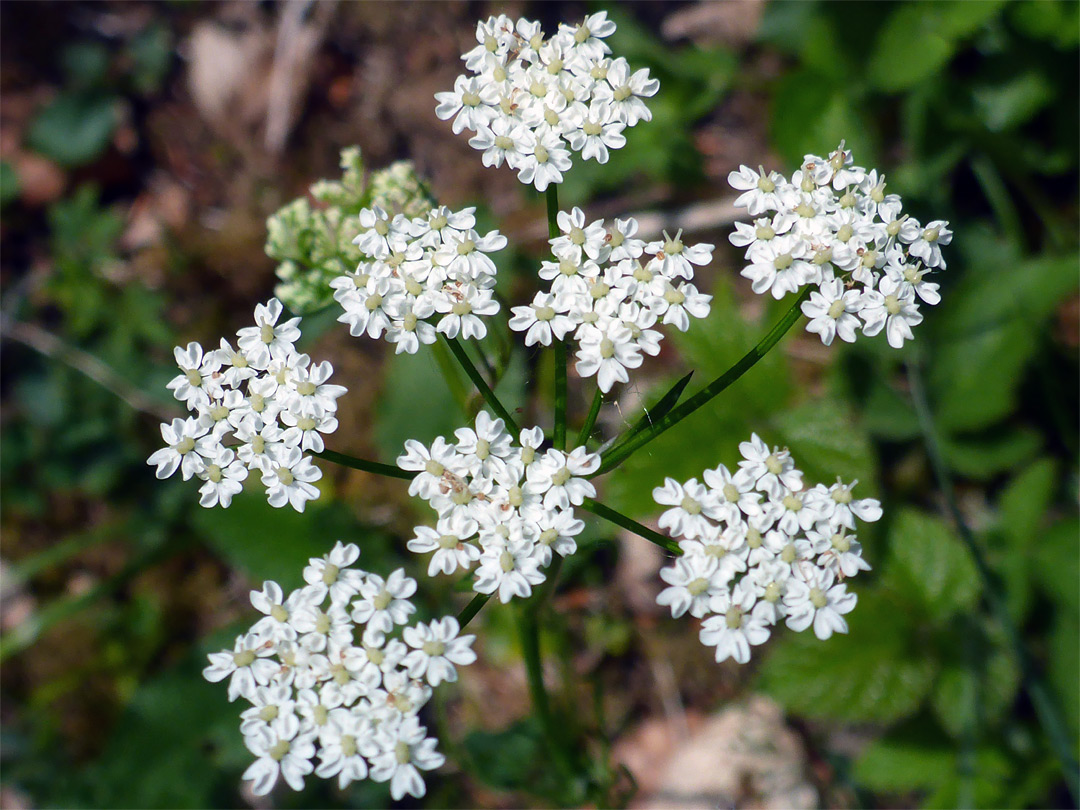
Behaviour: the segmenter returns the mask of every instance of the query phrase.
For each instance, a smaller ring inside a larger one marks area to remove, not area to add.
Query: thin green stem
[[[515,435],[520,431],[510,412],[504,407],[478,370],[469,358],[460,342],[457,338],[451,339],[441,335],[446,344],[454,355],[486,402],[505,423],[507,428]]]
[[[554,341],[554,373],[555,377],[554,424],[554,432],[553,441],[555,448],[561,450],[565,449],[566,439],[567,391],[567,348],[564,341]]]
[[[416,476],[415,472],[403,470],[395,466],[354,457],[331,450],[310,453],[313,456],[343,466],[376,474],[406,480],[410,480]]]
[[[491,598],[492,594],[481,594],[477,593],[470,601],[460,612],[457,617],[459,625],[462,629],[475,617]]]
[[[543,668],[540,647],[540,618],[547,601],[554,589],[562,561],[558,556],[549,570],[547,580],[529,602],[521,606],[517,614],[519,635],[525,664],[531,700],[535,714],[540,724],[543,737],[556,766],[568,782],[573,779],[574,770],[573,765],[562,744],[562,736],[551,710],[549,698],[543,678]]]
[[[582,504],[582,508],[636,534],[678,556],[682,555],[682,551],[675,540],[651,529],[621,513],[609,507],[590,498],[585,498]]]
[[[556,448],[561,450],[566,449],[567,370],[568,353],[565,341],[554,341],[554,431],[553,442]],[[547,187],[546,195],[548,230],[550,239],[557,239],[560,234],[557,218],[559,212],[558,189],[557,184],[552,184]]]
[[[431,343],[431,349],[452,397],[466,416],[471,418],[469,406],[470,395],[462,380],[452,357],[448,351],[445,343]]]
[[[1067,787],[1075,803],[1080,801],[1080,768],[1072,753],[1072,738],[1062,718],[1054,698],[1037,672],[1009,612],[1008,605],[998,579],[986,560],[981,547],[960,513],[934,421],[923,387],[920,370],[914,362],[906,368],[912,397],[923,435],[924,444],[940,491],[961,538],[973,557],[982,585],[983,596],[992,615],[1002,628],[1008,643],[1020,665],[1024,684],[1038,720],[1061,766]]]
[[[634,452],[702,407],[735,382],[767,354],[802,315],[801,304],[808,298],[813,286],[805,288],[778,323],[738,362],[692,397],[673,409],[646,429],[637,433],[612,449],[604,458],[602,465],[594,475],[601,475],[615,468]]]
[[[577,442],[577,446],[584,446],[589,438],[595,425],[603,399],[603,392],[598,388],[594,396],[589,412],[578,436]]]

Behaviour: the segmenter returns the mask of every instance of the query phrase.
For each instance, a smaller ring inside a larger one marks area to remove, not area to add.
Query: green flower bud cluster
[[[267,220],[266,254],[278,263],[276,274],[280,281],[274,293],[294,314],[310,314],[332,303],[333,291],[328,284],[333,278],[356,269],[360,262],[368,259],[352,242],[360,231],[359,210],[375,204],[392,213],[402,213],[409,217],[421,215],[430,208],[427,194],[409,161],[400,161],[387,168],[373,172],[366,182],[363,162],[358,146],[342,149],[340,164],[343,172],[340,180],[320,180],[310,187],[311,198],[301,197],[284,206]]]

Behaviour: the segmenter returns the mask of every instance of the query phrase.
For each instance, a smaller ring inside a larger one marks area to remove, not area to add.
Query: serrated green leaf
[[[892,524],[889,536],[890,553],[885,568],[885,579],[898,591],[906,594],[932,618],[939,622],[944,621],[961,611],[971,609],[977,602],[979,591],[977,570],[970,554],[953,532],[942,520],[911,508],[902,510]]]
[[[791,451],[797,467],[805,472],[808,482],[830,484],[838,477],[849,483],[855,480],[860,481],[859,494],[864,497],[877,493],[876,469],[873,449],[867,434],[849,407],[842,401],[830,398],[812,400],[794,409],[779,414],[771,421],[776,430],[777,443],[787,446]]]
[[[763,666],[760,686],[793,712],[811,718],[859,722],[890,723],[913,713],[928,695],[937,666],[929,651],[915,640],[911,614],[894,598],[877,590],[860,595],[859,605],[847,617],[850,634],[833,637],[822,643],[812,633],[788,634],[772,648]]]

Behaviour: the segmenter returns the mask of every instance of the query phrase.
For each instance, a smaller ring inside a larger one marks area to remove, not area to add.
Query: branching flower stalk
[[[388,783],[394,800],[426,793],[423,773],[444,763],[418,715],[434,689],[475,660],[472,635],[459,635],[487,603],[519,601],[519,626],[531,696],[550,754],[566,785],[587,784],[543,682],[539,626],[563,560],[576,552],[584,510],[660,546],[672,556],[658,603],[700,621],[700,638],[720,660],[746,661],[780,623],[823,639],[848,630],[844,617],[858,601],[845,580],[869,568],[856,538],[857,522],[881,518],[878,501],[853,495],[856,482],[806,485],[789,452],[752,435],[735,470],[720,465],[689,481],[658,481],[652,497],[663,509],[655,530],[601,502],[594,482],[749,373],[803,315],[824,344],[882,333],[898,348],[922,319],[918,306],[939,300],[931,273],[946,266],[940,249],[952,239],[945,221],[922,226],[907,214],[878,173],[857,167],[843,144],[825,158],[808,155],[791,178],[743,166],[729,178],[754,223],[737,225],[731,242],[746,249],[745,275],[756,293],[795,299],[787,313],[738,363],[680,404],[689,373],[624,433],[588,451],[601,411],[646,359],[659,354],[665,326],[684,331],[710,314],[711,298],[693,284],[695,269],[711,264],[713,245],[684,243],[681,232],[651,241],[640,238],[635,219],[589,220],[582,208],[560,209],[557,187],[576,159],[605,163],[635,125],[652,120],[647,102],[660,88],[647,69],[634,70],[606,44],[616,26],[600,11],[547,37],[537,22],[498,15],[480,23],[453,90],[436,94],[436,115],[481,152],[484,166],[507,166],[546,198],[550,253],[537,272],[544,286],[528,304],[510,306],[495,295],[496,255],[508,242],[498,231],[478,234],[474,209],[453,210],[436,202],[406,163],[375,174],[367,186],[357,151],[343,153],[344,179],[312,188],[321,208],[295,202],[270,219],[267,252],[281,262],[279,296],[256,308],[254,324],[211,351],[194,342],[174,353],[181,372],[168,386],[193,415],[161,426],[166,446],[149,457],[158,475],[200,479],[201,505],[221,508],[258,476],[271,506],[303,509],[318,494],[315,458],[408,482],[408,495],[427,501],[434,515],[405,544],[415,554],[429,555],[426,575],[465,577],[475,594],[457,615],[411,625],[418,582],[399,569],[387,577],[355,568],[361,549],[340,543],[304,570],[305,587],[287,595],[272,581],[250,595],[262,618],[228,650],[213,654],[205,677],[229,683],[229,698],[247,701],[240,729],[255,760],[245,774],[256,794],[268,793],[280,780],[299,790],[308,775],[336,779],[340,787],[367,778]],[[351,457],[324,446],[346,387],[329,383],[333,368],[296,351],[300,318],[284,318],[285,304],[298,313],[334,304],[352,336],[386,340],[398,355],[431,346],[470,423],[428,445],[409,439],[394,465]],[[521,333],[524,347],[549,346],[554,360],[553,409],[546,425],[522,426],[493,391],[509,354],[492,363],[482,347],[492,319],[507,309],[509,333]],[[597,385],[572,444],[567,410],[570,360],[580,386]],[[481,371],[464,342],[474,341]],[[456,361],[478,396],[458,377]]]

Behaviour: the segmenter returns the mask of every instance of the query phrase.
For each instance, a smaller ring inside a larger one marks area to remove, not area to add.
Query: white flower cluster
[[[856,519],[871,522],[881,519],[881,505],[874,499],[854,499],[852,490],[856,483],[806,488],[788,450],[771,449],[756,435],[739,445],[743,458],[734,474],[723,465],[703,473],[704,484],[694,479],[681,484],[670,478],[652,493],[657,503],[668,507],[658,524],[678,538],[683,555],[660,574],[669,586],[658,595],[658,604],[669,606],[675,618],[687,613],[703,621],[700,632],[702,644],[716,647],[717,662],[730,658],[742,664],[750,659],[750,647],[762,644],[770,637],[772,627],[785,619],[788,627],[801,632],[812,625],[817,638],[825,640],[835,632],[848,632],[843,616],[854,608],[857,596],[847,592],[842,580],[868,568],[855,535]]]
[[[301,791],[306,775],[336,779],[341,788],[365,778],[389,783],[393,799],[424,796],[426,788],[420,772],[440,767],[445,759],[417,715],[440,682],[457,680],[456,667],[474,663],[473,635],[462,635],[453,616],[405,627],[416,607],[409,601],[417,586],[400,568],[386,579],[351,567],[360,556],[357,545],[338,543],[325,558],[312,558],[302,574],[307,585],[285,596],[277,583],[269,581],[250,595],[253,606],[265,615],[237,639],[233,649],[211,654],[202,675],[212,683],[229,679],[228,699],[243,698],[252,705],[241,713],[241,731],[248,749],[257,757],[244,773],[256,795],[269,794],[280,775],[291,788]]]
[[[540,278],[551,282],[549,292],[539,292],[530,305],[515,307],[509,325],[513,330],[526,332],[525,345],[548,345],[569,335],[578,341],[576,370],[582,377],[596,375],[600,389],[606,394],[616,382],[628,382],[628,370],[641,366],[642,354],[657,355],[663,335],[653,327],[659,322],[687,331],[691,317],[704,318],[709,314],[712,296],[700,293],[692,283],[694,265],[703,266],[711,262],[713,244],[686,246],[681,240],[681,230],[675,237],[647,243],[635,236],[639,227],[635,219],[616,220],[606,229],[603,219],[587,224],[583,211],[576,207],[569,213],[560,211],[556,219],[562,235],[551,240],[554,260],[541,263]]]
[[[275,298],[255,308],[255,326],[239,329],[236,348],[223,337],[217,350],[205,350],[196,341],[173,351],[181,372],[167,386],[196,415],[160,425],[166,446],[148,457],[160,480],[180,470],[185,481],[195,476],[202,481],[200,505],[228,507],[252,471],[259,472],[271,506],[289,505],[303,513],[306,501],[319,497],[314,483],[323,475],[304,451],[321,452],[324,448],[323,435],[337,430],[336,401],[348,389],[327,383],[333,372],[330,362],[312,363],[310,357],[295,350],[294,343],[300,336],[299,317],[280,322],[283,305]]]
[[[349,325],[352,336],[382,337],[396,345],[396,353],[416,353],[421,344],[434,344],[439,331],[448,337],[483,338],[488,330],[481,316],[495,315],[501,308],[493,293],[497,268],[487,254],[505,248],[508,239],[495,230],[482,237],[475,231],[474,207],[454,213],[445,207],[432,208],[426,216],[409,219],[400,213],[391,218],[383,208],[378,206],[360,211],[361,233],[354,241],[370,261],[361,262],[355,272],[336,277],[330,284],[344,312],[337,320]]]
[[[546,577],[541,569],[549,566],[555,554],[565,557],[577,551],[575,537],[585,526],[572,509],[597,493],[585,476],[597,471],[601,459],[581,446],[568,453],[555,449],[541,450],[545,435],[539,427],[523,430],[516,446],[502,421],[482,411],[476,416],[475,427],[456,430],[457,443],[452,445],[439,436],[429,447],[410,439],[396,464],[402,469],[416,473],[408,492],[427,501],[439,516],[435,528],[417,527],[407,549],[419,553],[434,552],[429,563],[428,576],[469,569],[478,561],[473,589],[482,594],[497,594],[503,604],[515,597],[527,598]]]
[[[538,22],[498,15],[477,23],[477,46],[462,56],[469,75],[458,76],[453,91],[436,93],[436,115],[443,120],[453,119],[452,129],[456,135],[467,129],[475,133],[468,142],[483,153],[483,165],[499,167],[505,162],[525,184],[532,184],[541,193],[552,183],[559,183],[572,164],[570,150],[580,153],[583,159],[607,163],[609,151],[625,145],[624,129],[653,117],[644,100],[656,94],[660,82],[649,77],[648,68],[632,72],[626,58],[609,58],[610,49],[604,40],[617,29],[603,11],[587,16],[578,26],[561,25],[554,36],[546,38]]]
[[[738,223],[730,239],[735,246],[745,247],[748,266],[741,271],[757,294],[769,292],[778,299],[807,285],[819,286],[800,307],[810,321],[806,330],[819,335],[826,346],[837,336],[847,342],[855,342],[857,330],[870,337],[884,330],[891,347],[900,348],[923,318],[918,301],[932,305],[939,303],[938,284],[926,279],[931,272],[947,267],[940,248],[951,243],[952,234],[946,221],[936,220],[925,226],[903,212],[900,196],[886,193],[885,176],[853,165],[852,153],[842,145],[826,159],[809,154],[789,181],[779,173],[742,167],[729,175],[729,183],[742,193],[734,203],[756,218],[752,224]]]

